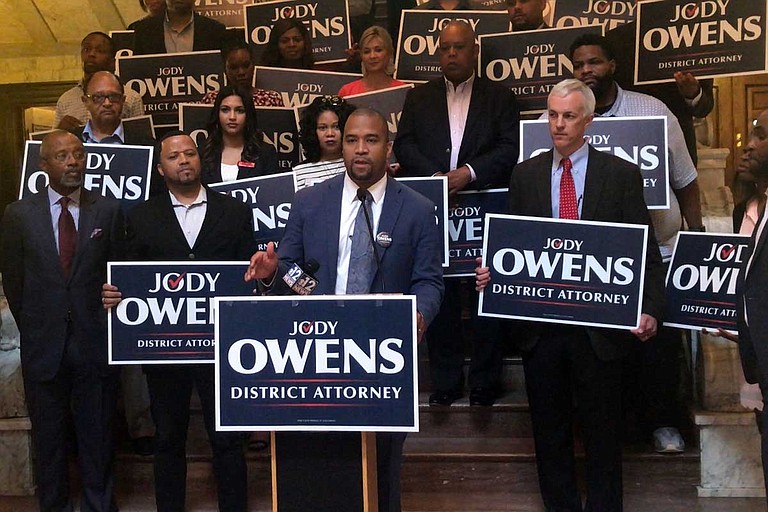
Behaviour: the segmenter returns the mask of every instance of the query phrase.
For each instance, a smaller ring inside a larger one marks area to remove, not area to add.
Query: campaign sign
[[[440,32],[447,23],[456,20],[466,21],[474,30],[477,36],[488,34],[509,32],[509,17],[505,11],[463,11],[403,10],[401,20],[396,50],[395,77],[400,80],[425,82],[442,76],[438,53]]]
[[[108,312],[108,364],[149,364],[212,363],[214,358],[214,296],[246,296],[253,293],[254,283],[246,283],[243,278],[249,262],[109,262],[107,266],[107,281],[118,287],[122,295],[122,301]]]
[[[390,88],[372,92],[363,93],[346,97],[345,100],[359,108],[364,107],[374,109],[383,115],[387,121],[390,140],[394,140],[397,134],[397,128],[402,112],[405,99],[409,91],[414,87],[411,83],[407,85]]]
[[[134,39],[134,30],[117,30],[108,32],[112,40],[116,50],[116,57],[125,57],[133,55]]]
[[[573,69],[569,54],[570,45],[577,37],[591,32],[602,36],[602,29],[599,25],[561,29],[547,29],[500,34],[483,35],[479,37],[480,43],[480,75],[492,81],[510,88],[515,94],[521,112],[539,111],[546,109],[547,97],[551,88],[564,79],[571,78]]]
[[[207,127],[213,108],[213,104],[191,103],[182,103],[178,105],[178,117],[179,129],[190,136],[195,142],[198,148],[202,148],[208,136]]]
[[[352,46],[347,0],[279,0],[244,6],[244,24],[246,28],[246,39],[253,51],[255,62],[261,62],[261,56],[270,37],[271,29],[276,21],[285,18],[294,18],[301,21],[306,27],[312,41],[312,50],[316,63],[328,63],[343,62],[347,60],[346,50]]]
[[[495,213],[502,214],[507,212],[508,189],[492,189],[477,191],[463,191],[456,194],[455,203],[448,209],[449,255],[449,266],[444,271],[443,277],[464,277],[475,276],[476,258],[483,255],[483,237],[485,217],[486,213]]]
[[[124,211],[138,203],[146,201],[149,196],[150,177],[154,148],[150,146],[144,146],[85,143],[86,157],[85,165],[84,188],[121,201]],[[22,199],[41,190],[48,185],[48,175],[38,167],[41,141],[26,141],[20,182],[19,199]]]
[[[277,154],[279,168],[283,171],[288,172],[301,161],[298,127],[295,121],[294,108],[282,107],[257,107],[257,126],[263,133],[265,143],[273,146]]]
[[[442,266],[447,267],[449,263],[449,256],[448,233],[449,226],[448,221],[448,192],[447,177],[443,176],[435,176],[431,177],[396,178],[397,181],[409,187],[427,198],[435,204],[435,221],[441,234],[442,260]]]
[[[664,116],[647,116],[645,117],[596,117],[586,130],[586,138],[593,147],[599,151],[612,154],[638,166],[643,179],[644,197],[648,209],[669,209],[669,190],[668,143],[666,119]],[[525,120],[520,122],[520,162],[552,149],[552,143],[547,120]]]
[[[766,32],[766,24],[768,13],[768,0],[708,0],[692,2],[653,0],[637,3],[636,58],[634,80],[636,84],[660,83],[674,81],[673,74],[678,71],[691,73],[698,78],[765,73],[768,68],[768,56]]]
[[[602,26],[604,32],[611,30],[623,24],[628,23],[634,20],[637,6],[634,0],[556,0],[554,6],[554,27],[561,28],[580,26],[597,25]]]
[[[732,332],[736,331],[737,306],[736,285],[742,265],[749,257],[748,247],[750,237],[746,235],[697,233],[681,231],[678,236],[666,278],[666,308],[664,325],[697,330],[704,328],[711,329],[721,328]]]
[[[314,99],[320,96],[329,96],[336,95],[342,86],[361,78],[362,74],[306,70],[263,67],[256,66],[256,74],[259,88],[278,91],[281,96],[286,107],[294,107],[311,103]]]
[[[274,148],[277,154],[279,168],[288,171],[299,162],[300,158],[298,139],[298,129],[294,117],[294,109],[282,107],[266,107],[260,106],[255,108],[256,112],[256,125],[263,133],[264,142]],[[178,117],[180,129],[191,136],[200,148],[208,137],[207,126],[213,106],[212,104],[180,104]]]
[[[215,379],[216,429],[227,431],[259,430],[294,431],[418,431],[418,403],[416,329],[416,302],[414,296],[344,296],[241,297],[217,300]]]
[[[220,183],[210,184],[210,188],[218,192],[226,194],[241,200],[252,208],[253,216],[254,232],[258,245],[259,250],[266,250],[266,245],[271,241],[277,245],[282,238],[295,193],[292,171],[279,174]]]
[[[208,91],[218,90],[223,82],[221,58],[219,50],[195,52],[122,57],[117,59],[116,72],[122,79],[126,88],[130,88],[142,96],[145,112],[152,115],[156,127],[178,127],[178,104],[199,102]]]
[[[195,0],[194,11],[200,15],[215,19],[229,28],[238,27],[243,27],[243,22],[244,18],[243,11],[243,4],[249,3],[253,3],[253,0]]]
[[[486,218],[483,252],[483,265],[490,267],[491,281],[480,295],[478,310],[480,316],[625,329],[632,329],[638,326],[641,312],[648,227],[639,225],[488,214]]]

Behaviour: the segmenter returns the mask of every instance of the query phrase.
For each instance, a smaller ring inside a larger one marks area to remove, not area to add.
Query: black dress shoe
[[[492,406],[500,395],[501,394],[497,388],[493,387],[474,387],[470,393],[470,405],[475,406]]]
[[[450,391],[436,391],[430,395],[429,400],[429,406],[450,406],[454,401],[459,399],[462,397],[462,393],[459,391],[454,390]]]
[[[146,436],[135,438],[130,440],[131,447],[133,452],[138,455],[145,456],[150,456],[154,454],[154,438],[150,436]]]

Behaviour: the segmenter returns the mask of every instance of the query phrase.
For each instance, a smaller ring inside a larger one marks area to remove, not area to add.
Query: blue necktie
[[[374,251],[364,208],[368,210],[369,217],[373,218],[371,212],[372,196],[366,189],[364,202],[361,202],[355,221],[352,240],[346,294],[363,294],[368,293],[376,271],[376,264]]]

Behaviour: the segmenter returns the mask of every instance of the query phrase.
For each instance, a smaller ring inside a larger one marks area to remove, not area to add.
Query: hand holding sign
[[[657,332],[657,320],[652,316],[645,313],[641,314],[638,328],[630,330],[638,339],[644,342],[655,336]]]
[[[121,293],[117,287],[108,283],[104,283],[102,287],[102,301],[104,309],[108,310],[116,306],[121,301],[122,297]]]
[[[274,242],[269,242],[266,251],[259,251],[253,254],[250,260],[250,264],[244,276],[245,282],[257,279],[272,280],[278,268],[278,259],[275,250]]]
[[[478,266],[475,270],[476,278],[476,291],[481,292],[485,289],[490,282],[490,267],[482,267],[482,257],[478,257],[476,260]]]

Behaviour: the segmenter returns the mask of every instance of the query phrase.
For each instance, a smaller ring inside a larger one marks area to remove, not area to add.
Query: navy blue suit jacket
[[[389,247],[379,247],[380,269],[372,283],[371,292],[415,294],[417,300],[417,308],[428,324],[437,315],[442,299],[443,287],[439,234],[434,218],[434,205],[429,200],[393,179],[388,178],[382,211],[377,232],[388,232],[393,240]],[[315,259],[320,265],[315,275],[319,282],[314,294],[335,294],[341,207],[344,178],[343,174],[302,190],[296,194],[283,238],[279,245],[280,266],[277,276],[278,281],[294,261],[304,268],[306,260]]]

